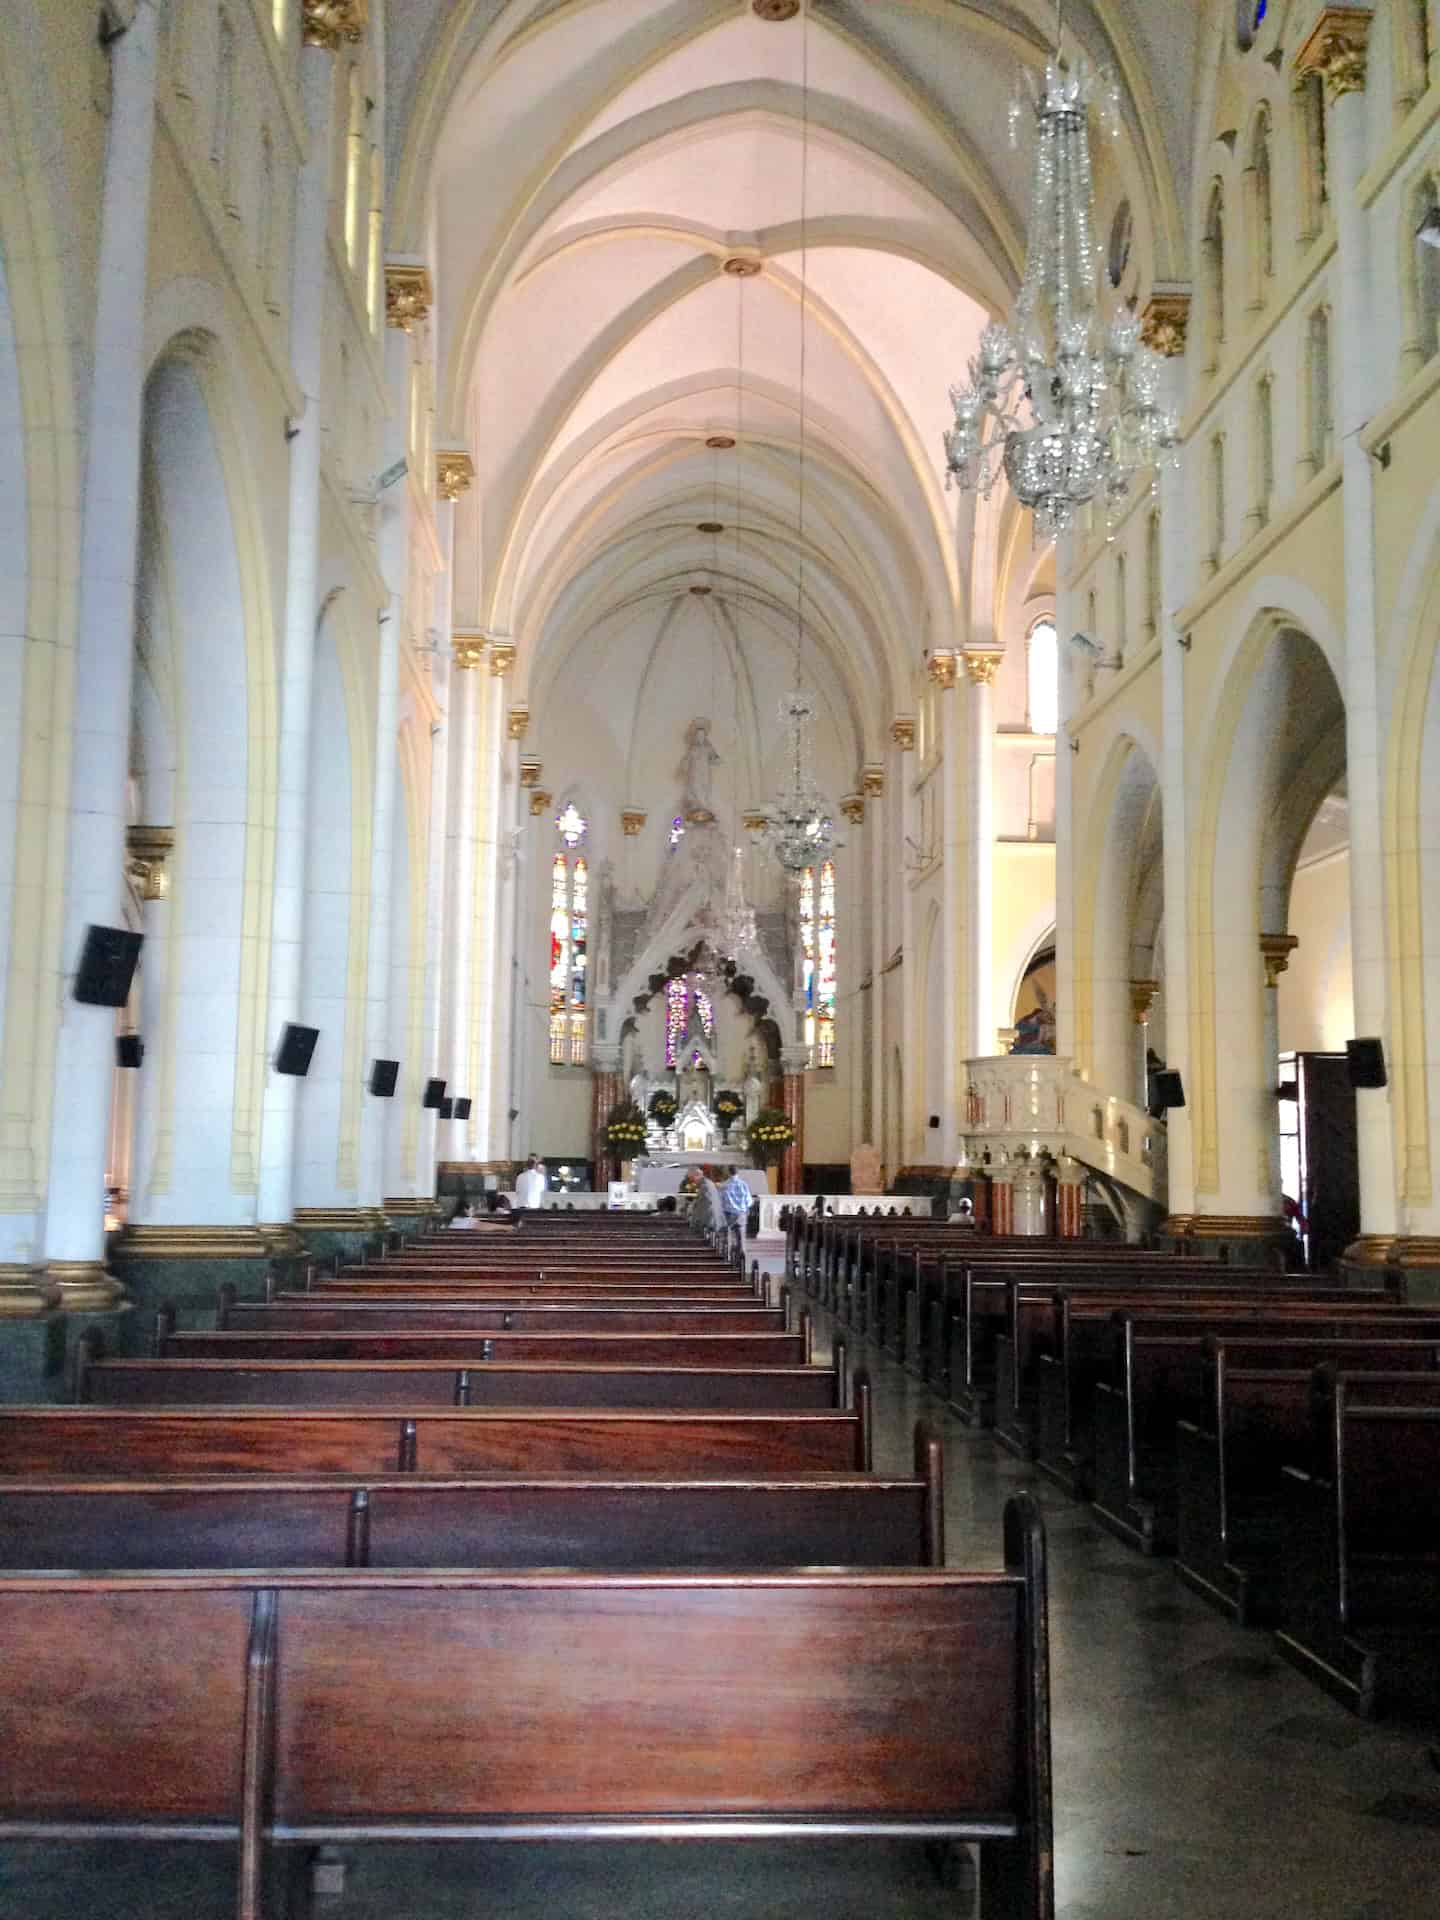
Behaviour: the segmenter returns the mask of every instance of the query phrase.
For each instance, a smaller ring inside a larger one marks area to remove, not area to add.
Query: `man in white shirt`
[[[516,1189],[517,1204],[521,1209],[536,1210],[541,1209],[547,1186],[546,1175],[541,1167],[537,1156],[532,1155],[517,1180]]]

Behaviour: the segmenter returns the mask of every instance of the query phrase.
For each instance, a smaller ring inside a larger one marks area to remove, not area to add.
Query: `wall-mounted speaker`
[[[116,1066],[123,1069],[139,1069],[143,1063],[144,1047],[143,1038],[137,1033],[118,1035],[116,1041]]]
[[[1388,1081],[1382,1041],[1378,1038],[1368,1037],[1347,1040],[1346,1050],[1351,1086],[1358,1089],[1384,1088]]]
[[[143,942],[143,935],[125,929],[91,924],[87,929],[74,984],[74,999],[80,1003],[117,1008],[124,1006],[128,1000],[135,969]]]
[[[427,1080],[422,1099],[422,1107],[426,1109],[439,1109],[444,1095],[446,1083],[443,1078],[432,1078]]]
[[[438,1110],[439,1119],[443,1121],[451,1120],[454,1116],[454,1100],[447,1096],[441,1099]]]
[[[399,1061],[376,1058],[372,1064],[369,1082],[369,1091],[372,1095],[388,1098],[394,1096],[398,1079]]]
[[[470,1119],[472,1108],[472,1097],[457,1097],[454,1102],[454,1109],[453,1118],[462,1121]]]
[[[319,1029],[287,1022],[284,1026],[274,1068],[279,1073],[301,1077],[307,1074],[319,1035]]]
[[[1152,1072],[1150,1106],[1156,1113],[1177,1108],[1183,1108],[1186,1104],[1182,1078],[1178,1071],[1162,1069]]]
[[[938,1129],[941,1123],[939,1115],[931,1114],[928,1118],[928,1126],[932,1129]]]

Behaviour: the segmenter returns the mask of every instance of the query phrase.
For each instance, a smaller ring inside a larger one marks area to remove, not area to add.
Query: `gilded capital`
[[[467,670],[478,666],[484,654],[486,644],[483,636],[475,634],[458,634],[452,635],[452,657],[456,666]]]
[[[1289,955],[1299,946],[1298,937],[1290,934],[1270,934],[1262,933],[1259,937],[1259,947],[1265,971],[1265,984],[1267,988],[1277,988],[1279,976],[1288,968]]]
[[[169,891],[169,875],[165,867],[168,857],[173,850],[175,837],[173,828],[147,825],[132,825],[126,829],[126,874],[141,901],[151,902],[166,899]]]
[[[505,677],[514,665],[516,654],[515,644],[507,642],[492,642],[489,649],[491,674],[496,677]]]
[[[852,793],[843,796],[839,804],[841,815],[849,824],[857,826],[863,824],[865,808],[864,796],[860,793]]]
[[[356,43],[362,41],[367,21],[367,0],[302,0],[302,44],[336,52],[343,42]]]
[[[916,741],[916,723],[914,717],[900,716],[892,720],[890,731],[892,739],[902,751],[912,751]]]
[[[748,810],[742,816],[742,825],[746,831],[753,834],[763,831],[767,824],[767,814],[762,810]]]
[[[388,325],[409,333],[427,317],[433,304],[433,287],[428,268],[421,260],[396,260],[385,265],[386,319]]]
[[[1190,290],[1179,287],[1156,287],[1141,314],[1140,337],[1144,345],[1163,357],[1169,358],[1181,356],[1186,349],[1191,301]]]
[[[1148,978],[1132,978],[1129,982],[1130,1002],[1134,1023],[1138,1026],[1146,1024],[1160,985],[1159,980]]]
[[[987,687],[992,685],[1004,655],[1001,650],[978,650],[965,652],[963,656],[966,674],[973,685]]]
[[[532,788],[538,786],[543,772],[542,762],[536,757],[526,756],[521,762],[519,772],[520,783],[523,787]]]
[[[458,448],[438,450],[436,458],[436,484],[441,497],[448,501],[455,501],[469,489],[475,477],[474,463],[468,451]]]
[[[528,706],[518,704],[510,707],[507,718],[507,735],[510,739],[518,741],[524,737],[528,729],[530,718],[530,710]]]
[[[958,658],[953,650],[931,651],[927,665],[928,678],[943,690],[954,689],[958,675]]]
[[[552,802],[551,792],[538,788],[531,790],[530,799],[530,812],[533,817],[539,817],[547,812]]]
[[[883,796],[885,785],[885,773],[882,765],[871,763],[862,767],[860,782],[861,794],[868,799],[878,799]]]
[[[1330,99],[1334,101],[1352,92],[1363,90],[1366,84],[1368,39],[1373,13],[1370,7],[1327,6],[1322,11],[1313,29],[1296,54],[1294,65],[1296,73],[1303,78],[1318,75],[1323,81]]]
[[[648,816],[644,809],[628,807],[621,810],[621,819],[622,831],[625,837],[637,837],[642,831],[646,823]]]

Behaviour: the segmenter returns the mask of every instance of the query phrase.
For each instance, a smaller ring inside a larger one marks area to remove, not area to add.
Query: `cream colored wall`
[[[999,1050],[998,1030],[1012,1025],[1015,994],[1027,963],[1043,939],[1053,930],[1055,913],[1055,849],[1053,844],[997,844],[994,850],[993,985],[992,1024],[998,1033],[994,1045]]]
[[[1349,855],[1344,850],[1298,869],[1291,889],[1289,931],[1300,939],[1278,988],[1279,1042],[1281,1050],[1341,1051],[1354,1033],[1350,930]]]

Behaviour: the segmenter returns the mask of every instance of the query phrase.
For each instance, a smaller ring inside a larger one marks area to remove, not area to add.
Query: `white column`
[[[291,286],[291,362],[304,403],[291,440],[285,619],[281,673],[274,885],[271,929],[269,1042],[273,1052],[284,1024],[299,1019],[303,951],[306,830],[310,760],[311,701],[317,615],[317,565],[320,486],[323,330],[332,140],[333,67],[326,51],[308,46],[300,55],[300,81],[308,138],[307,155],[297,180]],[[264,1099],[259,1208],[260,1221],[278,1226],[288,1224],[293,1212],[296,1110],[300,1079],[269,1070]]]
[[[517,1068],[517,1043],[524,1040],[526,1009],[519,1005],[524,977],[516,952],[518,905],[523,872],[513,850],[527,798],[518,781],[519,748],[504,740],[503,731],[495,737],[492,778],[496,797],[493,815],[498,827],[492,870],[492,1009],[487,1028],[492,1052],[489,1103],[491,1122],[487,1157],[501,1161],[512,1157],[513,1145],[509,1109],[525,1104],[519,1096],[520,1077]],[[499,708],[503,709],[503,685],[498,679],[492,684]]]
[[[941,873],[945,984],[943,998],[944,1095],[940,1118],[944,1153],[953,1153],[963,1107],[964,1060],[972,1055],[974,976],[968,826],[971,780],[967,720],[968,684],[954,692],[954,677],[940,681],[945,690],[937,698],[941,757]],[[924,994],[927,983],[921,980],[917,990]]]
[[[142,403],[145,376],[144,329],[155,96],[157,16],[154,0],[138,0],[130,27],[112,43],[110,122],[100,228],[92,382],[80,559],[79,606],[62,965],[75,969],[88,924],[122,925],[125,809],[129,754]],[[104,1184],[113,1065],[114,1011],[75,1003],[68,971],[59,1037],[45,1242],[46,1256],[65,1303],[79,1308],[112,1304],[120,1289],[102,1273]]]
[[[1377,679],[1375,606],[1374,469],[1359,435],[1376,407],[1376,377],[1381,367],[1374,355],[1373,296],[1366,213],[1358,189],[1366,167],[1366,108],[1362,42],[1359,80],[1330,101],[1328,164],[1337,238],[1338,366],[1336,371],[1338,443],[1342,450],[1342,502],[1345,587],[1345,683],[1347,784],[1349,800],[1351,919],[1354,1018],[1357,1035],[1389,1038],[1385,948],[1384,858],[1382,844],[1383,777]],[[1362,1236],[1392,1237],[1399,1228],[1389,1089],[1356,1091],[1357,1131]]]
[[[1056,543],[1056,621],[1059,658],[1055,785],[1056,962],[1056,1053],[1060,1058],[1074,1059],[1076,1023],[1075,922],[1073,871],[1075,851],[1073,756],[1069,723],[1077,705],[1075,651],[1068,643],[1075,629],[1071,573],[1074,563],[1073,536],[1065,535]]]
[[[402,1061],[402,1098],[418,1107],[424,1080],[441,1073],[441,1044],[447,947],[454,932],[454,921],[447,916],[446,869],[449,814],[449,782],[454,749],[448,718],[433,737],[429,821],[429,868],[425,941],[425,1015],[420,1062]],[[433,1111],[421,1109],[416,1171],[416,1194],[433,1196],[436,1189],[436,1120]],[[447,676],[448,713],[453,714],[457,682],[465,680],[451,664]]]
[[[494,1145],[503,1135],[496,1110],[498,1093],[503,1088],[506,1112],[514,1102],[509,1098],[508,1040],[502,1048],[497,1018],[500,1005],[509,997],[501,979],[507,950],[501,944],[501,917],[496,910],[505,836],[502,815],[502,780],[507,742],[506,679],[491,672],[477,688],[477,707],[471,753],[474,769],[471,923],[472,991],[464,1057],[472,1097],[472,1123],[466,1137],[469,1156],[483,1160],[503,1158],[508,1150]]]
[[[459,1080],[468,1030],[472,932],[475,753],[475,717],[486,668],[482,655],[476,664],[477,637],[457,637],[451,651],[447,796],[444,857],[445,919],[439,1072],[453,1088]]]
[[[994,763],[993,679],[1001,658],[999,650],[970,650],[962,655],[967,680],[964,749],[969,770],[970,802],[967,821],[966,876],[969,929],[969,964],[971,980],[971,1025],[967,1044],[972,1057],[995,1055],[998,1045],[993,986]]]

